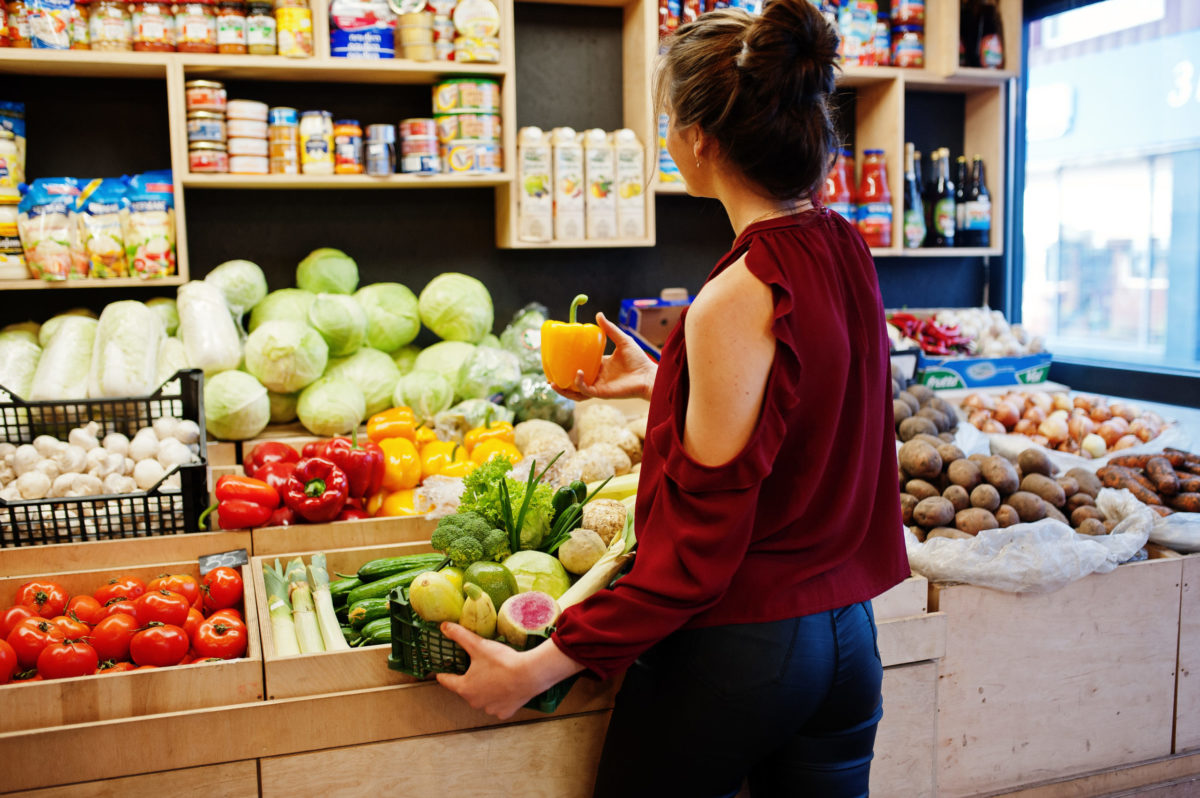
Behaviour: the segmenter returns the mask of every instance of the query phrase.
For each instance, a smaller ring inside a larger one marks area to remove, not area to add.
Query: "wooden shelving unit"
[[[512,177],[506,172],[492,175],[463,175],[459,174],[423,175],[396,174],[387,176],[349,175],[317,176],[309,175],[261,175],[209,174],[187,174],[180,179],[184,188],[288,190],[302,189],[401,189],[448,188],[485,188],[508,184]]]
[[[46,281],[34,279],[0,281],[0,290],[34,290],[57,289],[61,290],[80,289],[149,287],[180,286],[187,281],[187,276],[178,274],[167,277],[150,279],[132,278],[121,278],[99,279],[93,278],[62,281]]]

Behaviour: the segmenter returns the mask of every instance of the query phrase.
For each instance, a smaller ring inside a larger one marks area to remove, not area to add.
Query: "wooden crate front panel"
[[[6,798],[128,798],[132,796],[170,796],[174,798],[212,798],[217,795],[232,798],[246,798],[259,795],[258,776],[258,764],[256,760],[245,761],[94,781],[6,794]]]
[[[479,731],[393,741],[261,760],[263,798],[289,798],[302,793],[334,798],[377,794],[392,795],[400,784],[406,794],[491,796],[520,795],[524,798],[585,798],[591,795],[610,714],[609,711],[507,726]],[[467,763],[471,766],[455,767],[453,763]]]
[[[1109,574],[1089,576],[1048,595],[1019,595],[966,585],[932,586],[930,607],[946,614],[948,624],[945,657],[939,662],[938,713],[938,789],[944,796],[967,796],[1089,772],[1168,755],[1171,751],[1182,560],[1158,560],[1124,566]]]
[[[1178,669],[1174,752],[1182,752],[1200,748],[1200,556],[1190,556],[1183,560],[1182,586],[1178,656]]]
[[[422,517],[384,517],[323,524],[302,524],[293,526],[260,528],[252,531],[254,554],[258,556],[275,556],[290,552],[309,552],[358,547],[381,546],[429,541],[438,521]]]
[[[872,609],[877,623],[892,619],[919,615],[927,611],[928,593],[928,582],[925,577],[915,574],[872,600]]]
[[[210,707],[261,701],[264,696],[261,649],[254,587],[248,567],[243,567],[245,617],[248,635],[247,656],[236,660],[112,674],[102,674],[71,679],[0,685],[0,732],[13,732]],[[91,592],[117,573],[131,575],[147,581],[165,573],[188,573],[199,578],[198,564],[194,561],[58,574],[51,577],[72,594]],[[0,606],[9,607],[17,590],[29,577],[0,578]]]
[[[928,613],[919,615],[878,622],[878,645],[883,665],[888,667],[941,658],[946,650],[947,619],[943,613]]]
[[[871,771],[870,794],[884,798],[924,798],[935,794],[935,763],[937,664],[932,661],[884,669],[883,688],[884,714],[878,728]]]
[[[41,576],[57,573],[109,568],[117,569],[132,566],[193,560],[205,555],[239,549],[251,550],[251,534],[247,531],[223,531],[211,533],[196,533],[113,540],[0,549],[0,577],[28,575]]]

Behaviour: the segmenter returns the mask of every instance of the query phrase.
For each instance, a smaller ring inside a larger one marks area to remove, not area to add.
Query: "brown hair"
[[[768,0],[760,17],[737,9],[716,10],[678,28],[656,76],[657,107],[670,110],[680,128],[696,124],[717,142],[725,158],[776,199],[795,199],[811,194],[824,180],[837,142],[828,101],[834,91],[838,38],[835,29],[809,0]]]

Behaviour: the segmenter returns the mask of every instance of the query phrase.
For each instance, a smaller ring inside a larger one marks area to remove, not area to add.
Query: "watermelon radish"
[[[559,614],[558,604],[549,594],[538,591],[529,591],[511,596],[503,604],[499,611],[497,619],[497,629],[510,646],[523,650],[529,634],[546,634],[556,621]]]

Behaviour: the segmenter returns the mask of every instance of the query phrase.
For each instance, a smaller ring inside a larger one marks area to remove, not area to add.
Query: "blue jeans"
[[[753,798],[780,796],[832,798],[866,795],[876,729],[882,714],[882,670],[873,615],[869,601],[830,611],[777,622],[733,625],[678,631],[652,648],[629,669],[615,705],[595,786],[596,798],[713,798],[736,795],[747,778]]]

